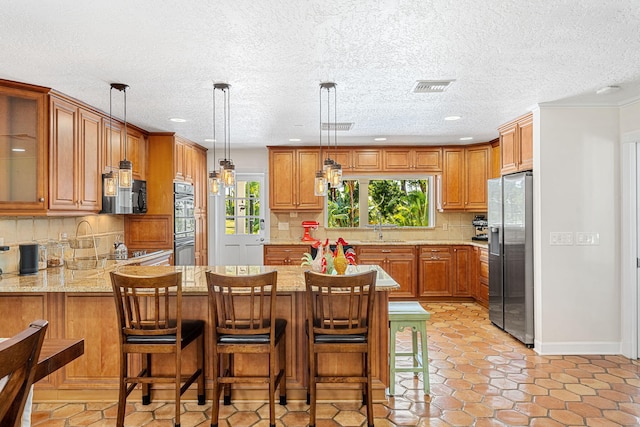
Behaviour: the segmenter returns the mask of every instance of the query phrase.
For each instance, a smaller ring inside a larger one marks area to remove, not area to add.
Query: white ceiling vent
[[[322,130],[330,130],[345,131],[349,131],[353,127],[353,123],[344,122],[340,123],[329,123],[323,122],[322,125]]]
[[[413,89],[413,93],[440,93],[445,91],[454,80],[439,80],[435,81],[429,80],[418,80]]]

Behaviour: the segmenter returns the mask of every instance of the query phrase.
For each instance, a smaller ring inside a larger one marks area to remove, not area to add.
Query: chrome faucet
[[[377,213],[377,224],[374,225],[374,232],[376,231],[376,227],[378,231],[378,240],[383,240],[382,225],[382,215],[380,210],[378,210]]]

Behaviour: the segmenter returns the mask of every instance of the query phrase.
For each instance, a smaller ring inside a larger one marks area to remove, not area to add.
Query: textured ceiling
[[[109,112],[109,82],[127,82],[127,120],[149,131],[172,131],[211,148],[204,140],[212,137],[212,82],[231,83],[231,147],[291,144],[290,138],[302,139],[298,144],[318,143],[318,84],[324,81],[337,82],[337,121],[354,123],[352,130],[338,133],[339,143],[373,143],[373,137],[388,137],[387,143],[458,143],[460,137],[473,136],[472,143],[495,139],[498,126],[522,114],[538,103],[555,102],[588,105],[621,105],[640,96],[640,9],[637,0],[528,1],[426,0],[223,0],[219,1],[111,0],[3,0],[0,9],[0,77],[50,87]],[[417,94],[411,92],[416,80],[456,79],[445,93]],[[623,89],[611,95],[594,95],[597,88],[615,84]],[[122,96],[114,91],[113,115],[122,118]],[[451,123],[443,118],[458,114],[462,119]],[[188,120],[182,124],[168,121],[172,116]]]

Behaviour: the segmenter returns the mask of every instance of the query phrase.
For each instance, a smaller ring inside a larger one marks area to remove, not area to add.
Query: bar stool
[[[389,302],[388,307],[388,314],[390,326],[390,376],[389,395],[395,395],[395,376],[396,372],[413,372],[416,378],[419,372],[423,372],[424,393],[428,395],[430,391],[427,342],[426,326],[426,322],[430,317],[430,313],[423,309],[421,305],[417,302]],[[406,328],[411,328],[412,332],[412,352],[396,352],[396,332],[401,332]],[[396,367],[396,356],[411,356],[413,360],[413,367]],[[419,331],[421,339],[421,353],[418,348],[417,335]]]

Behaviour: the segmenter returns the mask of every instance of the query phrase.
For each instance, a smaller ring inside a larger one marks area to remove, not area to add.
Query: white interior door
[[[265,218],[267,203],[265,195],[265,179],[264,174],[236,174],[236,186],[225,189],[225,197],[220,196],[215,198],[216,207],[215,224],[216,231],[215,236],[216,254],[215,265],[263,265],[263,243],[268,240],[268,229]]]

